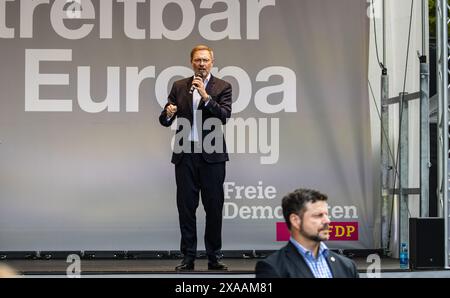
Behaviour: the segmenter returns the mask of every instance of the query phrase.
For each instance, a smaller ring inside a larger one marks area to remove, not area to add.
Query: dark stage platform
[[[141,260],[81,260],[81,269],[82,275],[129,274],[179,274],[174,269],[181,261],[176,259],[148,260],[139,259]],[[5,260],[3,263],[13,268],[21,275],[65,275],[69,264],[64,260],[54,260]],[[195,270],[191,272],[183,272],[183,274],[227,274],[231,275],[238,274],[254,274],[255,263],[260,259],[234,259],[230,258],[222,261],[228,265],[229,270],[224,272],[222,271],[218,272],[207,269],[207,259],[201,259],[197,260]],[[398,259],[383,258],[381,261],[381,272],[392,272],[405,271],[400,269]],[[366,258],[354,258],[360,273],[365,273],[367,268],[371,264],[366,262]]]

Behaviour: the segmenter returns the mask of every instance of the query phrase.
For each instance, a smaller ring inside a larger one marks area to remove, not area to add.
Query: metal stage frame
[[[448,165],[450,161],[449,156],[449,141],[448,96],[448,90],[449,86],[448,77],[450,73],[449,68],[449,49],[450,45],[448,36],[449,12],[450,7],[449,0],[437,0],[436,5],[437,42],[437,88],[439,108],[438,109],[438,188],[439,202],[438,206],[441,207],[439,214],[444,217],[445,233],[445,268],[450,269],[450,243],[449,198],[449,180]]]
[[[388,250],[390,243],[390,214],[392,214],[392,202],[398,199],[398,221],[399,242],[396,248],[400,251],[402,244],[409,244],[409,220],[411,216],[409,210],[410,195],[420,195],[420,218],[429,218],[429,169],[431,165],[430,161],[429,112],[429,60],[426,55],[427,37],[426,31],[428,10],[428,0],[421,0],[422,22],[422,52],[418,57],[420,65],[420,90],[411,94],[402,92],[395,97],[389,99],[389,75],[385,63],[386,59],[385,36],[386,20],[386,0],[383,0],[383,56],[381,80],[381,223],[381,246]],[[450,0],[436,0],[437,54],[437,77],[438,111],[437,136],[438,156],[437,163],[438,171],[437,204],[439,209],[438,217],[444,217],[445,268],[450,270],[450,227],[449,178],[448,167],[450,163],[449,146],[448,91],[449,86],[448,77],[450,73],[449,66],[449,51],[450,47],[448,35]],[[410,145],[408,135],[409,128],[408,117],[408,106],[410,100],[420,100],[420,188],[409,188],[408,178],[409,170],[409,161],[408,150]],[[389,107],[392,103],[399,105],[399,143],[396,160],[389,144],[389,111]]]

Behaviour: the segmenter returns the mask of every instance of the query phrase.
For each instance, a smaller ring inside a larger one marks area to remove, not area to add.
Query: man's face
[[[304,237],[310,240],[318,242],[322,241],[326,241],[330,238],[329,232],[329,228],[330,220],[328,216],[328,204],[324,201],[318,201],[314,203],[310,203],[310,202],[306,204],[306,210],[303,215],[303,218],[301,219],[299,233]]]
[[[193,68],[195,74],[199,73],[203,74],[202,75],[205,79],[210,72],[213,65],[213,59],[211,56],[210,52],[207,50],[199,50],[194,53],[191,63],[192,63],[192,70]]]

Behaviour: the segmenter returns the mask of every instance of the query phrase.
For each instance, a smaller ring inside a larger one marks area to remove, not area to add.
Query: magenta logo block
[[[332,222],[330,225],[330,241],[354,241],[358,240],[358,222]]]
[[[290,237],[290,235],[289,231],[285,222],[277,222],[276,225],[276,241],[288,241]]]
[[[330,222],[330,236],[329,241],[356,241],[359,239],[358,228],[358,222]],[[290,237],[289,231],[285,222],[276,222],[276,241],[288,241]]]

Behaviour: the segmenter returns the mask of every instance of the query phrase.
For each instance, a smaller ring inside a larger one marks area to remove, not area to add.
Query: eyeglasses
[[[204,58],[205,59],[199,58],[197,58],[192,61],[197,64],[203,63],[202,62],[206,64],[212,61],[210,60],[212,59]]]

